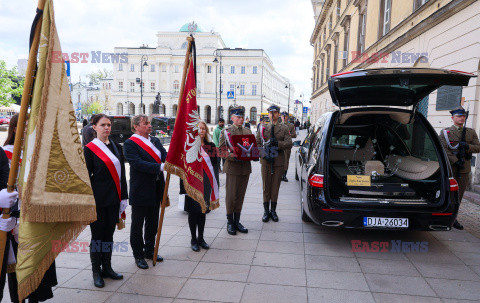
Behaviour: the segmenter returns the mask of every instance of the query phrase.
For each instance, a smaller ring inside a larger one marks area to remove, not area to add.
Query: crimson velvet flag
[[[178,109],[175,125],[166,160],[165,167],[165,171],[178,176],[183,180],[185,189],[188,195],[199,203],[202,209],[202,213],[206,211],[206,204],[204,200],[203,189],[203,167],[201,151],[201,141],[198,132],[198,124],[200,119],[197,107],[195,70],[193,60],[190,58],[185,85]]]

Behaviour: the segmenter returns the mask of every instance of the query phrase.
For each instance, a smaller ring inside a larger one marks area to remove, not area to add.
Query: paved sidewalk
[[[212,249],[195,253],[190,248],[190,239],[186,213],[176,208],[179,189],[179,179],[172,175],[169,193],[172,204],[167,210],[161,240],[160,254],[165,258],[164,262],[145,270],[137,269],[128,243],[128,251],[113,253],[113,268],[125,275],[122,281],[105,280],[106,288],[100,289],[93,287],[89,253],[62,253],[56,260],[59,284],[51,302],[201,302],[318,302],[459,302],[480,301],[480,239],[467,231],[433,232],[406,232],[364,231],[328,229],[305,223],[300,220],[299,186],[294,177],[294,163],[291,162],[288,174],[289,182],[281,184],[278,208],[279,222],[262,223],[261,218],[263,213],[260,165],[256,161],[250,179],[241,221],[249,230],[249,234],[227,235],[224,200],[225,194],[225,174],[221,174],[221,208],[213,211],[207,215],[205,236]],[[351,240],[376,241],[387,241],[396,240],[417,242],[428,241],[428,252],[352,252]],[[468,229],[479,229],[480,220],[467,220],[468,213],[480,211],[472,208],[466,202],[461,209],[461,219]],[[126,229],[115,232],[114,241],[129,243],[129,218]],[[79,237],[78,241],[90,241],[90,232],[88,227]]]

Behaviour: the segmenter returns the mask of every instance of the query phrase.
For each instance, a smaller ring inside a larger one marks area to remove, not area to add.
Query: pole
[[[156,264],[156,260],[158,253],[163,223],[168,192],[170,177],[170,173],[167,174],[165,185],[161,207],[161,211],[159,221],[156,238],[156,240],[153,258],[153,266],[157,265]],[[192,46],[192,42],[194,41],[193,37],[187,37],[188,45],[186,54],[185,58],[183,74],[179,97],[177,115],[181,110],[181,100],[183,95],[186,79],[187,72],[190,61],[191,50]]]
[[[288,85],[289,94],[288,95],[288,104],[287,109],[288,117],[289,119],[289,109],[290,95],[290,82]],[[288,123],[288,118],[287,121]]]
[[[220,114],[223,119],[222,97],[222,56],[220,52],[220,84],[219,91],[220,95],[219,100],[220,113]]]
[[[140,113],[143,114],[143,56],[142,54],[140,67],[141,71],[141,79],[140,83],[141,91],[141,100],[140,109]]]
[[[15,189],[15,186],[18,173],[19,164],[25,128],[25,122],[33,88],[33,81],[35,76],[40,35],[42,24],[43,16],[40,16],[35,28],[33,41],[30,49],[24,85],[21,102],[21,106],[17,125],[10,171],[7,186],[7,191],[12,193]],[[0,273],[2,270],[4,256],[7,233],[3,231],[0,231]],[[10,217],[10,209],[3,209],[2,218],[6,219]],[[38,10],[43,11],[46,0],[38,0]]]
[[[219,115],[218,98],[218,92],[219,91],[215,90],[216,94],[215,104],[216,114],[216,124],[218,124],[219,119]],[[217,87],[218,83],[217,84],[218,76],[218,66],[216,63],[216,83],[215,87]]]

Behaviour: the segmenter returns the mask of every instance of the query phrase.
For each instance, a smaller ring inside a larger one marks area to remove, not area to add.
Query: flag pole
[[[161,210],[158,227],[157,231],[156,240],[153,258],[153,266],[155,266],[158,253],[161,234],[162,230],[165,211],[168,191],[170,179],[170,174],[168,171],[167,175],[165,185],[161,207]],[[192,43],[194,40],[193,36],[187,37],[188,45],[184,63],[184,66],[182,78],[181,89],[179,95],[177,116],[181,109],[181,101],[183,94],[185,86],[187,72],[190,61],[190,59],[192,48]]]
[[[43,17],[42,14],[39,18],[35,28],[33,40],[29,53],[24,85],[21,102],[21,106],[18,119],[16,130],[13,153],[7,186],[7,191],[12,193],[15,189],[15,186],[18,173],[19,164],[22,147],[25,128],[25,122],[30,101],[31,101],[37,58]],[[0,231],[0,273],[2,270],[3,262],[5,251],[7,233],[4,231]],[[38,0],[37,13],[38,15],[38,10],[43,11],[46,0]],[[3,209],[2,218],[6,219],[10,217],[10,208]]]

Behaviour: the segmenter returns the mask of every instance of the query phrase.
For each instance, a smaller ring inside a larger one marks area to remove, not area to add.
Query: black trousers
[[[134,259],[145,258],[145,256],[154,255],[155,237],[157,232],[159,217],[160,204],[153,206],[136,206],[132,205],[132,219],[130,235],[130,242],[133,252]],[[145,232],[142,231],[145,224]]]
[[[119,211],[119,205],[97,208],[96,207],[97,215],[97,221],[90,224],[92,238],[91,239],[90,250],[93,252],[103,253],[108,253],[112,251],[113,243],[113,235],[115,231],[116,224],[118,223]]]

